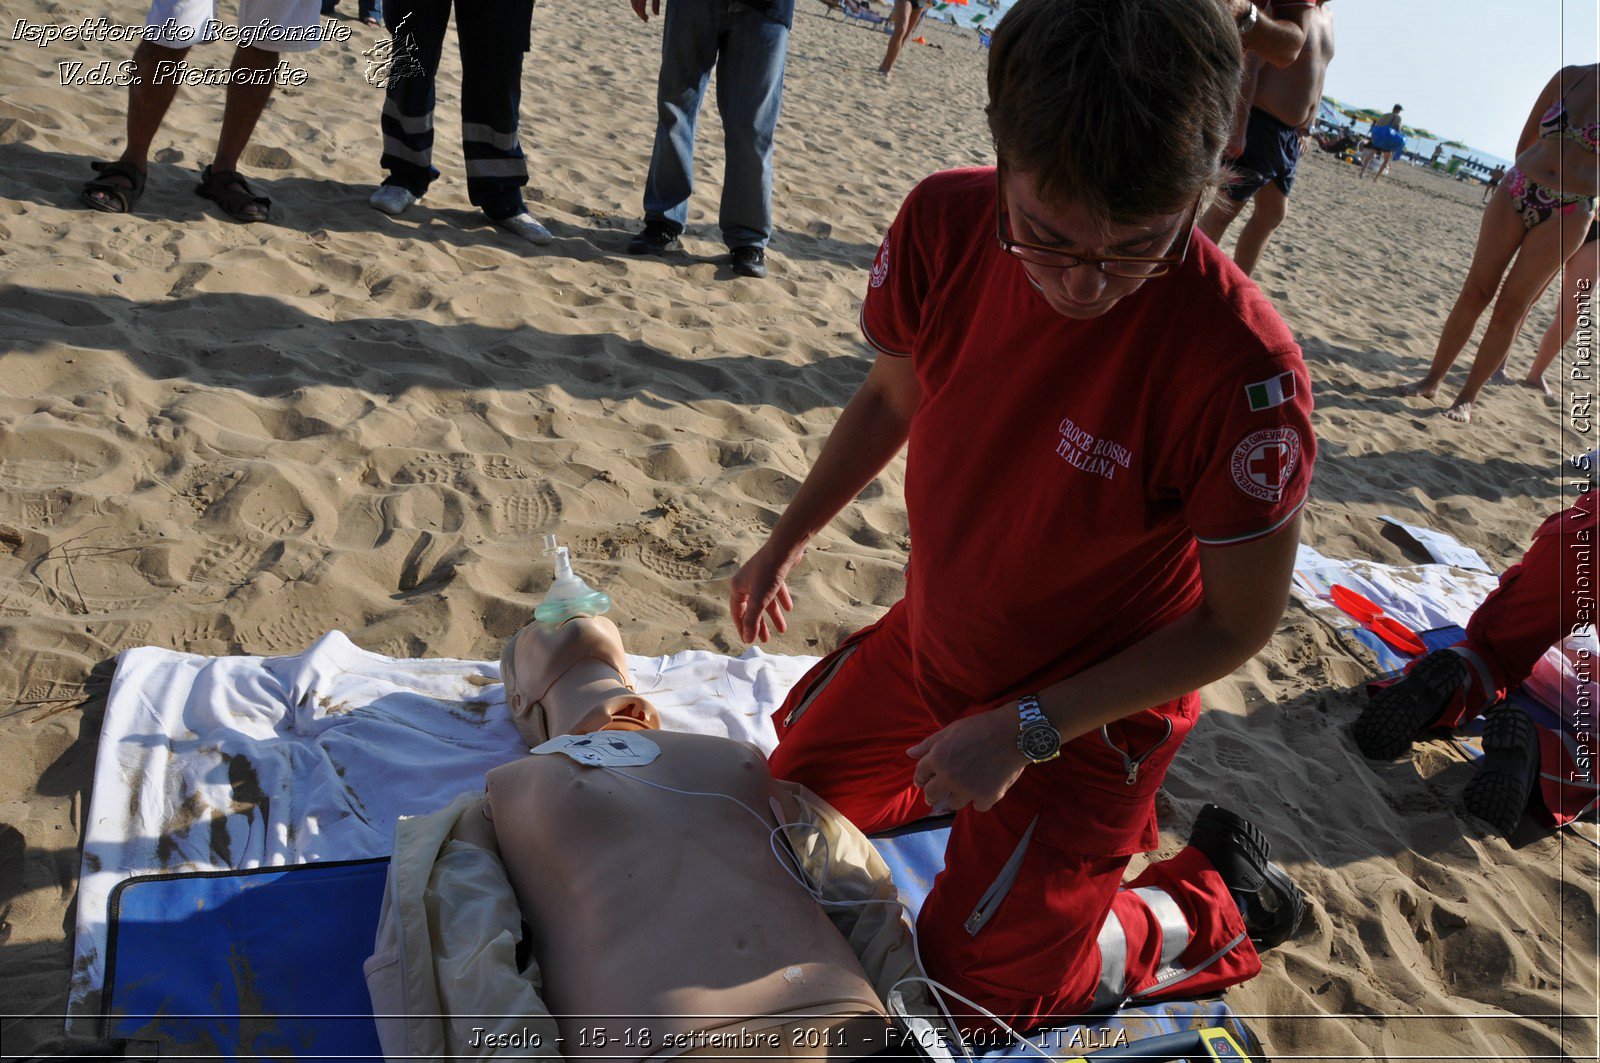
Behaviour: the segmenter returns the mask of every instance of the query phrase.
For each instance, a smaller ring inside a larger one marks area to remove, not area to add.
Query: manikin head
[[[660,729],[660,718],[650,702],[633,692],[618,628],[606,617],[574,618],[558,626],[536,622],[521,629],[506,643],[501,656],[501,675],[513,721],[530,748],[541,745],[551,737],[566,734],[586,734],[601,730]]]
[[[1241,44],[1237,28],[1217,0],[1019,0],[995,29],[988,65],[988,119],[1002,171],[999,194],[1014,240],[1093,258],[1160,257],[1180,251],[1205,197],[1222,182],[1221,155],[1229,137],[1241,71]],[[1114,276],[1089,263],[1063,268],[1023,261],[1033,285],[1055,311],[1072,318],[1096,318],[1150,279]]]

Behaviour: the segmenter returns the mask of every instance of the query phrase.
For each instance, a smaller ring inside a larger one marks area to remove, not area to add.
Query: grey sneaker
[[[543,246],[551,243],[555,237],[527,211],[512,216],[494,221],[495,225],[535,245]]]
[[[369,198],[369,205],[383,213],[392,216],[398,216],[417,201],[419,197],[400,185],[386,184],[378,187]]]

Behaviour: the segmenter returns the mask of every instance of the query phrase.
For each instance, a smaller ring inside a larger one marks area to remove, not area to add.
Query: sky
[[[1395,102],[1402,103],[1404,122],[1507,159],[1514,159],[1517,139],[1539,92],[1562,65],[1589,64],[1600,59],[1600,9],[1595,0],[1327,0],[1334,19],[1336,52],[1323,90],[1346,105],[1387,111]],[[1583,91],[1598,91],[1592,79]]]

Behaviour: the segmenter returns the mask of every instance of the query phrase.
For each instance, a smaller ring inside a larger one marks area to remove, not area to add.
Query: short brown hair
[[[1007,167],[1034,178],[1041,198],[1054,205],[1076,203],[1115,223],[1128,224],[1180,210],[1221,180],[1221,155],[1229,136],[1242,71],[1240,34],[1218,0],[1019,0],[1002,19],[993,36],[988,68],[988,119],[997,154]]]

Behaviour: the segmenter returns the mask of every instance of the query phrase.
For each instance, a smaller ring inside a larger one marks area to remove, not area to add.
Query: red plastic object
[[[1331,585],[1330,595],[1335,605],[1350,616],[1364,624],[1390,646],[1404,653],[1419,656],[1426,652],[1426,646],[1415,633],[1395,619],[1386,615],[1380,606],[1358,593],[1342,585]]]
[[[1331,590],[1331,597],[1334,604],[1349,615],[1363,623],[1370,622],[1384,615],[1382,609],[1364,596],[1342,585],[1332,585]]]
[[[1370,629],[1392,647],[1419,657],[1427,651],[1425,645],[1415,633],[1391,617],[1381,615],[1368,622]]]

